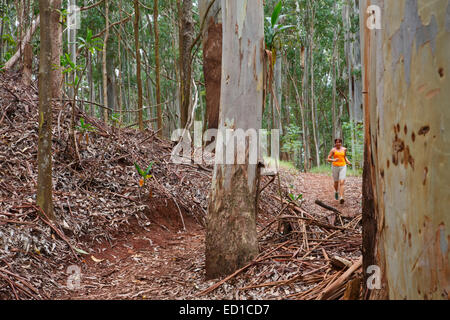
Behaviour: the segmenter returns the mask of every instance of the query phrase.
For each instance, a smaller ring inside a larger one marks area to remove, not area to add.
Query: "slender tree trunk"
[[[23,58],[22,80],[22,83],[27,86],[31,85],[32,67],[33,49],[30,43],[26,43],[24,47]]]
[[[159,27],[158,20],[159,16],[158,5],[158,0],[154,0],[154,10],[153,19],[154,23],[155,41],[155,59],[156,93],[157,115],[157,120],[159,135],[161,138],[163,135],[162,110],[161,101],[160,73],[160,64],[159,43],[160,39],[159,38]]]
[[[134,31],[135,41],[136,59],[137,69],[136,67],[137,73],[136,71],[138,90],[138,111],[139,109],[138,118],[139,128],[142,132],[144,130],[143,115],[143,92],[141,74],[141,56],[140,52],[139,33],[140,10],[139,9],[139,1],[135,0],[134,3],[135,12]]]
[[[301,108],[302,114],[303,138],[304,136],[305,160],[305,172],[308,172],[311,168],[312,164],[311,163],[311,153],[310,148],[309,129],[307,121],[308,121],[308,102],[309,100],[307,88],[309,76],[309,67],[307,62],[309,59],[305,58],[305,65],[303,69],[302,93],[302,99],[303,103]],[[310,50],[306,51],[306,56],[308,55]]]
[[[38,151],[38,169],[37,192],[37,204],[43,211],[49,219],[54,219],[52,195],[52,101],[52,95],[51,88],[47,84],[52,82],[52,50],[51,23],[51,8],[49,0],[40,0],[39,5],[40,13],[42,21],[40,31],[40,55],[39,78],[39,128]]]
[[[1,19],[0,26],[0,61],[3,62],[3,43],[4,25],[4,19]],[[4,2],[5,1],[1,0],[1,16],[3,17],[5,13],[3,10],[5,7]]]
[[[23,5],[21,0],[15,0],[16,11],[17,15],[17,38],[16,49],[18,53],[19,51],[19,57],[23,59],[23,53],[24,47],[27,41],[26,42],[23,38],[23,25],[24,27],[23,19],[24,21],[23,16],[24,12]]]
[[[52,55],[52,63],[54,66],[52,69],[53,77],[52,90],[52,94],[53,98],[57,99],[61,98],[62,93],[62,89],[63,77],[62,70],[60,66],[60,62],[62,50],[62,28],[60,12],[61,12],[62,0],[53,0],[52,4],[51,21],[51,29],[53,42]]]
[[[102,67],[103,89],[103,104],[105,108],[103,110],[103,119],[107,124],[108,120],[108,106],[109,108],[108,101],[109,103],[108,94],[108,82],[107,59],[107,55],[108,51],[107,45],[109,37],[109,0],[105,0],[105,33],[103,45],[102,60]]]
[[[181,82],[181,91],[180,89],[181,96],[180,100],[181,104],[180,112],[181,116],[181,125],[184,129],[186,125],[189,117],[189,111],[191,103],[191,80],[192,76],[191,57],[191,53],[190,49],[192,45],[194,32],[192,12],[192,0],[183,0],[181,4],[179,0],[177,0],[180,19],[180,44],[180,60]]]
[[[123,91],[122,93],[123,85],[122,64],[122,49],[121,45],[122,35],[122,27],[120,27],[118,33],[118,63],[119,67],[118,78],[117,80],[118,84],[118,89],[119,95],[118,100],[117,107],[119,111],[119,129],[123,122]],[[118,4],[120,21],[121,19],[122,21],[122,0],[119,0]]]
[[[332,66],[332,81],[333,85],[332,94],[332,134],[333,142],[337,137],[337,125],[336,104],[336,62],[337,40],[337,32],[335,28],[334,35],[333,47]],[[336,4],[334,7],[336,8]]]
[[[206,274],[209,279],[228,274],[243,266],[255,257],[258,253],[258,242],[256,228],[256,191],[258,149],[257,136],[247,137],[243,154],[237,152],[237,148],[233,149],[232,160],[245,155],[245,164],[239,164],[233,161],[229,164],[220,164],[225,162],[222,156],[230,152],[229,148],[231,143],[225,143],[220,137],[216,146],[216,159],[207,219],[206,250]],[[263,99],[264,26],[262,1],[222,0],[223,38],[227,46],[223,48],[222,69],[221,111],[219,121],[219,130],[225,138],[225,129],[259,130],[261,126]]]
[[[316,153],[316,164],[319,168],[321,163],[320,158],[319,147],[319,143],[317,135],[316,116],[315,104],[314,81],[314,22],[315,14],[314,3],[310,2],[311,4],[311,14],[310,39],[310,51],[311,57],[310,55],[311,66],[310,64],[311,72],[311,98],[310,96],[311,102],[311,115],[313,135]]]
[[[222,24],[220,11],[221,9],[221,2],[220,0],[202,0],[199,2],[200,8],[200,17],[205,17],[203,35],[203,69],[205,81],[206,97],[206,120],[207,124],[203,129],[217,129],[219,120],[219,111],[221,87],[222,55]],[[212,1],[215,3],[211,5]]]
[[[88,68],[88,72],[89,92],[89,101],[93,102],[94,101],[95,87],[94,89],[93,77],[92,56],[91,52],[88,52],[87,55],[88,64],[89,64]],[[91,117],[94,117],[94,105],[91,103],[90,102],[89,109],[89,113]]]
[[[276,55],[276,60],[274,70],[274,90],[275,96],[273,96],[273,104],[272,102],[273,110],[273,128],[280,130],[280,137],[282,134],[282,126],[281,122],[282,106],[282,87],[281,89],[282,81],[282,54],[278,49]]]

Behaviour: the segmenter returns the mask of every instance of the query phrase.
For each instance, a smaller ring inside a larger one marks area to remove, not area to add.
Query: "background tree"
[[[49,219],[54,219],[52,195],[52,101],[52,95],[51,86],[47,86],[52,82],[52,45],[51,20],[52,4],[50,0],[39,0],[39,9],[41,17],[40,36],[40,56],[39,79],[39,129],[38,152],[37,204]]]
[[[218,129],[221,82],[222,58],[222,25],[221,0],[199,0],[200,12],[200,17],[204,17],[202,34],[203,38],[203,73],[205,82],[206,98],[206,122],[205,129],[209,128]]]

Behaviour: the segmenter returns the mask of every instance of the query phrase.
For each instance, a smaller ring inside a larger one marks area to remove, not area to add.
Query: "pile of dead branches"
[[[66,271],[67,266],[82,259],[94,242],[107,241],[111,243],[119,232],[130,232],[130,218],[144,229],[151,225],[152,210],[158,210],[154,203],[174,203],[179,213],[180,222],[184,225],[183,216],[190,215],[203,224],[206,210],[211,168],[192,165],[175,165],[170,161],[172,146],[169,142],[159,140],[155,132],[148,130],[144,133],[139,133],[134,130],[114,130],[100,121],[89,117],[78,109],[76,120],[82,118],[96,129],[87,136],[76,133],[76,148],[69,136],[71,113],[70,105],[55,102],[53,108],[53,162],[54,210],[58,220],[53,224],[41,218],[35,205],[36,201],[38,121],[38,94],[35,86],[25,87],[20,83],[20,75],[10,74],[0,74],[0,270],[0,298],[48,298],[55,287],[63,290],[67,278]],[[133,163],[144,167],[153,162],[152,178],[143,189],[139,187],[139,178]]]

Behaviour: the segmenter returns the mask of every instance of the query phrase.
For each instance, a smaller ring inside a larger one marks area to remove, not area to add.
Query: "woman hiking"
[[[346,155],[347,149],[343,147],[343,141],[340,137],[335,140],[335,146],[330,152],[328,158],[328,162],[332,162],[332,170],[334,182],[335,194],[335,199],[340,201],[341,205],[345,203],[344,195],[344,189],[345,181],[346,177],[347,165],[352,165],[348,159]]]

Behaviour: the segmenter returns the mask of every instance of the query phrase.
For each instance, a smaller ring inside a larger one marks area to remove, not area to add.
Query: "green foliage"
[[[311,173],[316,174],[321,174],[326,175],[331,177],[332,175],[332,170],[331,165],[322,165],[319,167],[313,167],[310,171]],[[354,169],[354,168],[347,167],[347,176],[350,177],[362,177],[363,171],[363,169],[361,168]]]
[[[9,34],[4,34],[2,38],[2,40],[10,46],[16,46],[17,44],[13,37]]]
[[[347,153],[349,157],[354,151],[355,159],[349,159],[351,160],[355,168],[359,169],[363,167],[363,159],[364,147],[363,149],[364,141],[364,128],[363,124],[356,124],[352,122],[346,122],[342,124],[344,136],[346,141],[346,147],[348,147]],[[354,136],[354,146],[355,150],[352,150],[352,145],[348,143],[351,139],[352,135]]]
[[[282,143],[282,151],[285,152],[293,152],[296,150],[300,150],[302,146],[301,138],[302,132],[301,128],[295,124],[290,124],[289,126],[285,128],[285,132],[283,136],[281,137]]]
[[[87,31],[86,36],[85,38],[81,37],[77,37],[80,42],[79,49],[83,49],[90,52],[91,54],[95,54],[96,51],[101,51],[103,47],[103,41],[98,38],[93,38],[93,34],[91,29],[88,28]]]
[[[95,127],[88,123],[85,123],[85,122],[84,118],[80,118],[80,123],[76,128],[76,130],[82,133],[90,132],[94,132],[96,131]]]
[[[300,194],[296,195],[293,193],[289,193],[288,195],[291,201],[294,202],[298,201],[299,200],[303,199],[303,194]]]
[[[116,122],[116,124],[120,122],[120,114],[118,113],[114,113],[111,115],[111,119],[115,124]]]
[[[151,162],[149,166],[148,166],[146,170],[142,170],[140,166],[139,166],[135,161],[134,166],[136,169],[136,170],[142,178],[144,182],[144,184],[146,180],[151,178],[153,176],[149,174],[151,173],[154,163],[155,165],[155,162]]]
[[[268,50],[274,51],[276,48],[276,42],[279,34],[285,30],[295,28],[295,25],[280,25],[279,22],[280,19],[285,17],[284,15],[280,15],[283,7],[282,1],[279,1],[275,7],[271,16],[265,19],[270,23],[265,25],[265,43]],[[278,47],[282,46],[279,42]]]

